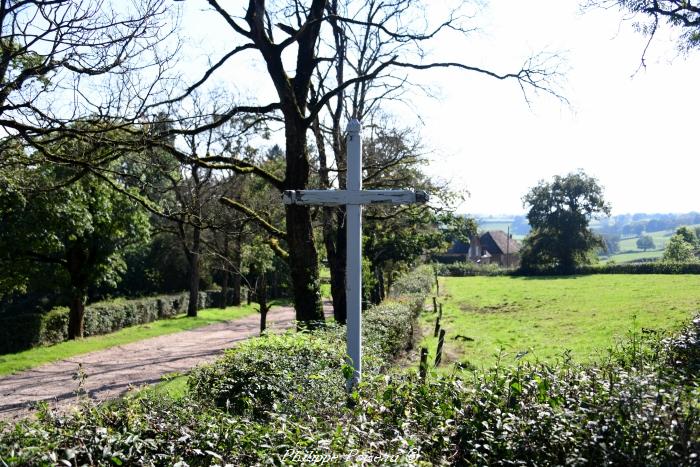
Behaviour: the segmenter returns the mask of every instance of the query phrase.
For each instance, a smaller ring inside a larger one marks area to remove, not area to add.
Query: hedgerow
[[[187,293],[173,295],[164,295],[131,300],[119,299],[96,303],[86,306],[84,320],[85,336],[106,334],[131,326],[171,317],[186,310],[189,299]],[[65,307],[57,307],[44,314],[34,313],[26,313],[4,317],[0,315],[0,354],[15,352],[42,345],[49,345],[65,341],[68,336],[68,323],[69,309]],[[201,292],[199,307],[206,307],[210,301],[207,293]]]
[[[582,265],[575,268],[573,274],[578,275],[605,274],[700,274],[700,263],[679,263],[655,261],[642,263],[604,264]],[[570,275],[556,268],[529,268],[507,269],[495,264],[482,265],[471,262],[459,262],[450,264],[440,264],[436,266],[439,276],[465,277],[472,276],[501,276],[505,275],[526,276],[549,276]]]
[[[506,275],[513,271],[510,269],[506,269],[497,264],[480,264],[468,261],[466,262],[457,262],[449,264],[440,264],[436,265],[439,276],[465,277],[470,276],[497,276]]]
[[[397,372],[387,369],[391,356],[407,347],[405,324],[417,310],[408,305],[413,302],[395,303],[366,313],[364,324],[367,355],[365,379],[350,396],[343,391],[343,334],[339,327],[256,339],[228,353],[224,359],[193,374],[190,391],[183,399],[173,400],[147,392],[99,406],[87,406],[76,415],[60,416],[43,410],[38,421],[25,421],[0,433],[0,459],[9,465],[93,464],[98,465],[264,465],[326,463],[330,464],[497,465],[698,465],[700,448],[699,359],[700,318],[676,336],[667,337],[649,333],[630,335],[629,342],[613,349],[603,363],[580,365],[563,356],[557,364],[522,363],[514,367],[498,365],[485,371],[461,372],[446,376],[432,374],[423,382],[414,371]]]

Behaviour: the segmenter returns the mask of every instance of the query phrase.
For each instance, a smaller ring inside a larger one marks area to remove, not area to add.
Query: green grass
[[[80,340],[63,342],[55,345],[31,349],[13,354],[0,355],[0,375],[10,374],[55,361],[64,359],[83,354],[149,338],[183,331],[216,323],[220,323],[255,313],[258,305],[244,306],[239,307],[230,307],[226,309],[215,308],[200,310],[196,318],[189,318],[183,315],[174,318],[126,328],[111,334],[90,337]]]
[[[639,331],[643,328],[671,330],[679,327],[700,310],[700,278],[693,275],[592,275],[559,278],[489,277],[442,278],[443,327],[446,331],[446,360],[467,362],[479,368],[495,363],[500,348],[507,352],[502,361],[513,364],[518,353],[528,352],[524,358],[551,361],[561,357],[569,349],[573,358],[582,362],[602,359],[606,354],[608,349],[631,330]],[[433,337],[435,314],[427,313],[422,318],[425,337],[422,344],[434,354],[437,339]],[[453,339],[460,335],[474,340],[463,341]]]
[[[645,252],[641,251],[635,252],[619,253],[611,256],[602,262],[608,262],[613,260],[617,263],[622,263],[642,260],[643,259],[652,259],[657,260],[663,257],[664,250],[649,250]]]
[[[624,238],[619,241],[619,253],[606,257],[602,257],[604,263],[611,260],[620,263],[635,261],[642,259],[658,259],[663,256],[663,252],[669,240],[675,233],[677,229],[673,229],[662,231],[645,233],[653,238],[655,245],[654,249],[645,252],[637,247],[636,243],[639,236]],[[691,225],[690,228],[693,229],[699,225]]]

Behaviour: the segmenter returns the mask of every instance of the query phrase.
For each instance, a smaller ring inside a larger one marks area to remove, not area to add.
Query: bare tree
[[[18,0],[0,0],[0,125],[5,133],[30,137],[65,128],[67,123],[90,116],[92,123],[113,121],[118,117],[120,121],[138,118],[149,101],[157,98],[157,84],[169,68],[172,57],[161,45],[169,39],[173,16],[168,13],[165,0],[151,0],[116,3],[100,0],[50,0],[46,1]]]
[[[531,91],[543,91],[559,97],[551,84],[558,76],[555,62],[544,56],[529,58],[518,73],[502,74],[456,62],[428,62],[423,58],[429,55],[424,48],[440,35],[449,32],[466,35],[473,29],[466,24],[470,18],[456,10],[451,11],[444,20],[431,26],[420,20],[427,16],[426,5],[406,0],[388,3],[375,0],[364,2],[332,0],[327,3],[327,17],[333,33],[329,43],[320,45],[319,50],[329,49],[333,59],[315,69],[315,80],[312,89],[312,103],[325,101],[324,112],[318,113],[312,127],[319,156],[319,180],[322,188],[345,187],[345,144],[343,136],[344,124],[351,116],[365,121],[381,119],[382,109],[388,101],[408,103],[409,91],[422,92],[411,82],[411,71],[435,68],[451,68],[480,73],[488,77],[517,82],[521,87],[525,100],[529,102]],[[335,319],[339,322],[345,322],[345,207],[323,208],[323,236],[329,264]],[[380,187],[383,172],[402,164],[415,163],[415,153],[408,152],[396,153],[396,159],[383,160],[384,168],[377,165],[367,169],[365,182]],[[339,89],[333,100],[325,97]],[[335,181],[330,175],[337,172]]]
[[[340,122],[349,114],[360,115],[372,107],[365,95],[384,86],[378,80],[391,81],[397,92],[401,89],[401,72],[451,67],[503,80],[511,80],[526,90],[552,92],[551,79],[556,77],[556,71],[531,59],[517,72],[503,74],[457,62],[428,62],[421,46],[446,31],[466,32],[458,15],[449,15],[442,23],[432,26],[421,21],[425,8],[420,2],[403,0],[389,4],[377,2],[346,2],[341,10],[337,2],[329,0],[292,1],[268,3],[263,0],[250,0],[246,6],[226,7],[216,0],[208,0],[209,4],[228,26],[238,40],[195,81],[166,104],[186,97],[207,85],[225,64],[242,56],[261,60],[276,92],[276,100],[267,103],[233,104],[217,114],[217,118],[199,127],[176,127],[171,133],[184,137],[204,132],[243,115],[281,121],[285,139],[283,176],[279,176],[228,151],[196,158],[201,167],[231,170],[259,177],[276,190],[305,189],[311,184],[312,163],[310,159],[308,134],[320,115],[336,104],[333,136],[334,154],[342,154],[343,136]],[[292,205],[285,207],[285,226],[270,225],[260,213],[241,203],[227,203],[256,221],[270,236],[271,244],[277,253],[288,261],[291,273],[293,296],[299,322],[323,321],[319,284],[318,257],[314,243],[311,213],[307,207]],[[346,48],[337,45],[351,35],[358,44],[364,44],[360,36],[371,35],[373,44],[390,43],[367,61],[358,55],[349,60]],[[353,109],[346,111],[344,94],[350,90],[356,97]],[[345,72],[336,73],[340,66]],[[334,70],[334,78],[328,79]],[[179,152],[171,146],[170,151]]]
[[[607,9],[616,8],[632,14],[634,18],[640,17],[644,19],[635,23],[635,27],[641,32],[649,37],[642,53],[640,67],[646,66],[645,61],[647,51],[661,24],[666,23],[681,30],[678,44],[680,49],[686,51],[700,47],[700,2],[696,0],[588,0],[585,4],[585,8],[602,8]]]

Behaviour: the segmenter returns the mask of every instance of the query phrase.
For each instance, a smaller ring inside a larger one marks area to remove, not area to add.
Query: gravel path
[[[237,342],[259,334],[259,314],[182,332],[157,337],[77,356],[4,377],[0,377],[0,420],[14,420],[28,415],[33,405],[43,400],[56,408],[65,409],[77,403],[75,392],[78,388],[78,383],[74,378],[80,363],[87,377],[84,382],[84,389],[93,400],[103,400],[117,397],[133,387],[160,382],[163,375],[175,372],[186,372],[195,366],[215,359]],[[267,315],[268,328],[280,330],[291,327],[295,316],[293,307],[275,307]],[[333,313],[330,304],[323,304],[326,314]]]

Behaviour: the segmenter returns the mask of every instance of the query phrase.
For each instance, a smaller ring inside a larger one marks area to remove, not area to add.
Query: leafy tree
[[[646,235],[642,235],[637,239],[636,244],[637,248],[641,249],[646,252],[648,249],[652,249],[656,247],[655,243],[652,236]]]
[[[609,255],[617,253],[620,249],[619,244],[620,238],[620,234],[602,234],[601,236],[604,243],[604,253]]]
[[[12,277],[16,288],[21,287],[20,278],[27,280],[42,265],[53,265],[56,277],[69,300],[69,339],[83,337],[84,306],[89,289],[104,284],[115,286],[125,269],[124,255],[130,246],[147,240],[149,236],[148,219],[145,213],[129,199],[114,190],[103,179],[87,174],[74,181],[75,171],[60,166],[50,165],[23,170],[17,177],[23,181],[22,189],[0,190],[0,223],[4,226],[0,231],[0,277]],[[74,146],[73,151],[81,150]]]
[[[691,228],[686,226],[679,227],[676,232],[676,235],[680,235],[684,240],[695,248],[697,248],[700,244],[695,230]]]
[[[525,269],[544,267],[553,267],[564,273],[572,273],[577,265],[590,263],[591,259],[591,252],[603,246],[603,241],[590,230],[589,225],[591,219],[609,215],[611,210],[610,205],[604,201],[602,188],[596,179],[587,175],[582,170],[565,176],[555,176],[552,182],[541,181],[523,197],[523,205],[529,208],[527,217],[533,231],[525,238],[522,253],[522,264]]]
[[[687,241],[687,240],[682,234],[673,235],[666,247],[662,260],[664,261],[684,263],[697,261],[697,257],[695,255],[695,248],[693,244]]]

